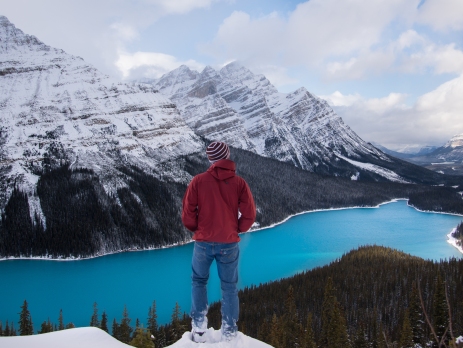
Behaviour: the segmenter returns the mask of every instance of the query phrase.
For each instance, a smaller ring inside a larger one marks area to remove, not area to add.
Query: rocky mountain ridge
[[[3,185],[0,208],[3,208],[12,189],[11,182],[29,192],[33,192],[39,176],[44,170],[68,163],[73,168],[90,168],[108,181],[103,186],[109,191],[128,185],[115,168],[120,165],[134,165],[160,176],[160,164],[173,158],[202,150],[203,143],[185,123],[174,104],[151,87],[120,83],[101,73],[82,59],[46,45],[33,36],[25,34],[14,26],[6,17],[0,15],[0,162]],[[169,170],[163,170],[163,176],[169,176]],[[171,179],[179,179],[175,173],[171,173]]]
[[[274,158],[313,172],[334,175],[349,176],[355,173],[355,168],[345,161],[343,157],[363,161],[373,158],[380,161],[390,162],[388,156],[360,138],[350,129],[325,101],[313,95],[304,88],[300,88],[290,94],[281,93],[262,75],[255,75],[249,70],[237,62],[232,62],[218,71],[208,66],[200,73],[183,66],[168,73],[150,84],[175,103],[186,122],[197,134],[209,139],[221,139],[236,147],[248,150],[263,156]]]

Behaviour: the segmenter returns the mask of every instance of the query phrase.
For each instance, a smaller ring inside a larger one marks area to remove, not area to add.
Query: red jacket
[[[182,221],[186,228],[195,233],[193,239],[200,241],[205,241],[227,243],[237,242],[240,240],[238,233],[247,231],[255,221],[256,213],[255,204],[250,190],[245,180],[235,174],[235,163],[227,158],[216,162],[205,172],[194,177],[190,183],[183,198]],[[238,219],[238,211],[242,214]]]

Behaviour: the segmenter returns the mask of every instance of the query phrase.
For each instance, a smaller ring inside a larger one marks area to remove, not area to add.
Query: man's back
[[[249,188],[245,180],[235,174],[235,163],[227,159],[223,159],[216,162],[205,172],[194,177],[190,184],[184,197],[183,204],[182,221],[187,228],[195,233],[193,238],[198,241],[210,241],[228,243],[239,241],[238,233],[247,231],[255,220],[255,205]],[[242,216],[238,219],[238,210]]]

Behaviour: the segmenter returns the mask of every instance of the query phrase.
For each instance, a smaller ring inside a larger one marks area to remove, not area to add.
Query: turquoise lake
[[[120,253],[92,259],[77,261],[15,260],[0,261],[0,322],[13,321],[17,329],[20,307],[24,300],[28,301],[35,331],[40,330],[40,324],[49,318],[52,322],[57,323],[60,309],[62,309],[65,324],[71,322],[78,326],[88,326],[93,311],[92,304],[97,301],[100,315],[104,309],[108,315],[109,327],[115,317],[119,322],[125,304],[134,325],[137,317],[145,324],[149,307],[156,299],[158,320],[161,324],[168,322],[176,302],[188,313],[190,304],[190,265],[193,243],[176,247],[149,251]],[[389,246],[423,258],[437,260],[463,256],[459,251],[448,243],[446,235],[463,220],[461,216],[420,212],[408,206],[405,201],[398,201],[375,208],[360,208],[314,212],[296,216],[277,226],[242,235],[239,288],[254,284],[258,284],[293,275],[304,270],[327,264],[358,246],[370,244]],[[213,301],[218,300],[220,295],[219,283],[214,264],[211,269],[209,299]]]

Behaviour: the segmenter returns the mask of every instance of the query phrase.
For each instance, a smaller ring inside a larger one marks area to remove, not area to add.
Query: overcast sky
[[[0,0],[0,12],[25,33],[34,35],[48,45],[64,49],[68,53],[80,56],[103,72],[120,79],[128,80],[141,77],[159,77],[183,63],[200,72],[207,64],[217,69],[230,61],[238,60],[255,73],[262,73],[282,92],[290,92],[302,86],[317,96],[327,99],[344,121],[366,141],[372,141],[396,150],[406,145],[442,145],[454,135],[463,133],[463,0],[312,0],[308,1],[284,0]]]

